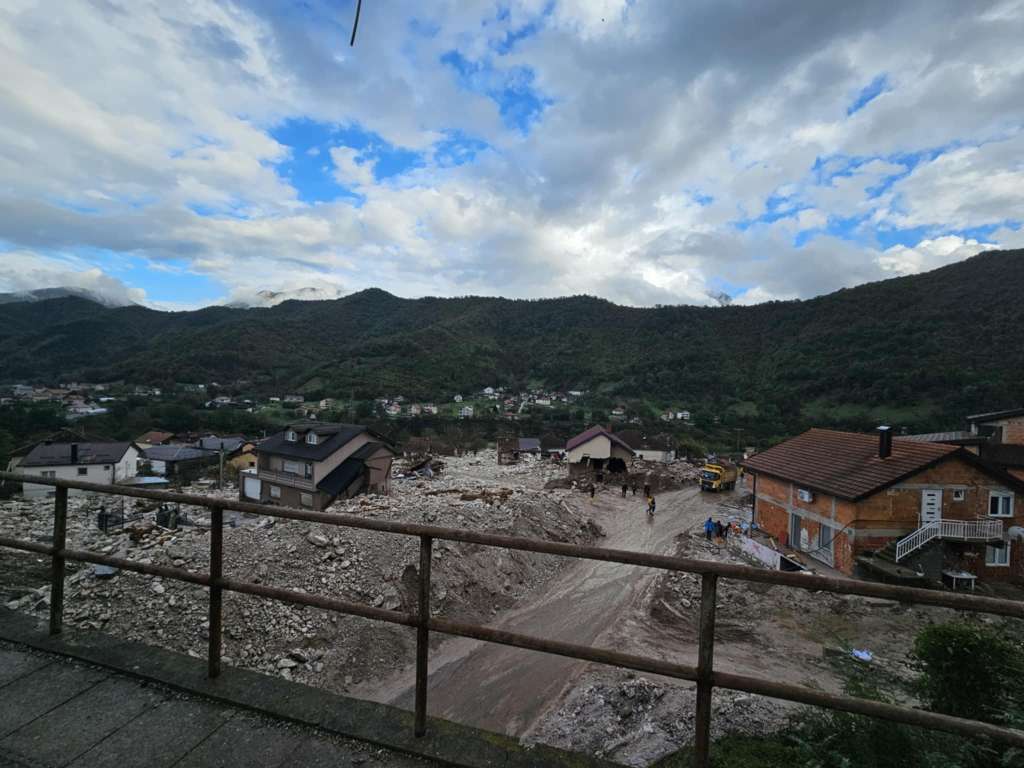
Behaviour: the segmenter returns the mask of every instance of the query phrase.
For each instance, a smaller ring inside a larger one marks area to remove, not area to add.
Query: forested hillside
[[[138,307],[109,308],[78,297],[0,305],[0,381],[115,380],[168,385],[173,382],[248,381],[253,392],[314,391],[366,398],[400,394],[417,398],[437,398],[490,385],[544,385],[566,389],[583,389],[615,399],[681,403],[739,414],[771,431],[787,431],[799,422],[857,423],[884,418],[925,428],[948,423],[973,410],[1024,404],[1024,251],[990,252],[932,272],[870,284],[805,301],[775,302],[755,306],[627,308],[586,296],[530,301],[478,297],[406,300],[372,289],[331,302],[288,302],[269,309],[210,308],[187,313],[165,313]]]

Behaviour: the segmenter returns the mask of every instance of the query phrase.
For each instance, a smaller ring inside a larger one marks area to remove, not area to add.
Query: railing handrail
[[[50,545],[0,536],[0,546],[46,554],[52,558],[50,632],[57,635],[62,627],[65,560],[111,565],[129,571],[162,576],[210,588],[208,675],[219,675],[222,643],[221,604],[224,589],[417,628],[415,734],[424,735],[426,726],[427,659],[429,630],[697,682],[694,764],[700,768],[709,766],[711,692],[715,686],[956,733],[971,737],[986,736],[1024,748],[1024,731],[893,704],[824,693],[811,688],[714,670],[713,663],[716,583],[719,577],[808,589],[883,598],[928,605],[1024,618],[1024,602],[829,577],[802,575],[708,561],[555,542],[410,523],[364,518],[352,514],[318,512],[165,491],[0,472],[0,479],[55,486],[53,541]],[[605,649],[574,645],[483,626],[432,618],[429,612],[431,546],[434,538],[539,553],[613,562],[702,574],[698,663],[695,667]],[[274,517],[420,537],[419,607],[415,615],[312,594],[231,579],[221,573],[224,509]],[[187,504],[211,509],[210,574],[199,574],[181,568],[161,566],[65,547],[68,489]]]

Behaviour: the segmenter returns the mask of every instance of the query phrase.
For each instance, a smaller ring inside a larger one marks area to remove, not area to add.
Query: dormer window
[[[306,439],[306,443],[312,445],[318,445],[318,437],[316,433],[311,431],[307,434]]]
[[[288,430],[286,433],[286,440],[290,442],[297,442],[297,433],[293,430]]]

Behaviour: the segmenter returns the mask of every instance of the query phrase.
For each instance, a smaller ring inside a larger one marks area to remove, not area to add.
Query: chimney
[[[879,444],[878,455],[880,459],[885,459],[892,455],[892,432],[890,426],[879,426],[877,429],[879,436]]]
[[[70,443],[70,464],[74,465],[78,463],[78,447],[79,447],[77,443]]]

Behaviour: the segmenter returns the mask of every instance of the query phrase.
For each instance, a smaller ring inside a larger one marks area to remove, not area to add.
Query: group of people
[[[704,525],[705,538],[710,542],[714,538],[726,541],[730,531],[730,526],[728,522],[724,523],[721,521],[715,521],[709,516]]]

